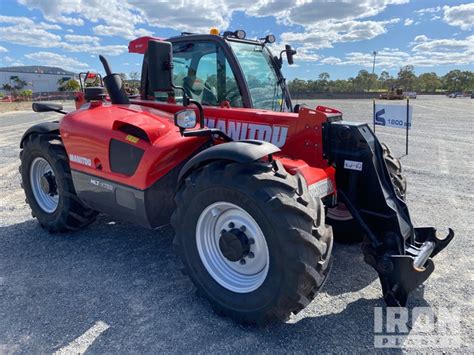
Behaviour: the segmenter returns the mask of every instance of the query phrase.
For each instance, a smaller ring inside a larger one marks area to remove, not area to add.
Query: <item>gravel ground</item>
[[[18,144],[22,133],[34,122],[55,119],[58,115],[15,112],[0,115],[0,353],[51,353],[68,345],[95,325],[107,325],[89,348],[89,353],[183,353],[200,352],[204,353],[361,352],[374,350],[374,307],[382,306],[381,293],[376,273],[364,263],[358,246],[335,245],[334,266],[328,282],[318,296],[306,309],[286,323],[273,323],[261,328],[242,326],[214,314],[205,300],[196,297],[191,282],[179,272],[179,261],[172,251],[171,244],[173,232],[169,227],[150,231],[103,216],[87,229],[66,235],[50,235],[41,230],[24,202],[18,171]],[[402,159],[409,184],[407,200],[415,226],[430,225],[443,229],[451,225],[458,235],[447,249],[435,258],[436,270],[422,288],[410,296],[409,306],[456,307],[461,311],[461,352],[473,352],[473,262],[472,221],[474,208],[473,167],[474,133],[474,100],[437,97],[420,97],[414,101],[414,126],[410,134],[410,154]],[[367,100],[319,100],[306,103],[313,107],[315,103],[343,109],[346,119],[369,122],[373,103]],[[384,128],[376,130],[379,137],[391,145],[396,154],[402,155],[404,150],[404,130]],[[424,352],[443,350],[435,347],[409,348],[406,343],[389,352],[420,350]],[[426,339],[436,341],[440,336],[431,334]]]

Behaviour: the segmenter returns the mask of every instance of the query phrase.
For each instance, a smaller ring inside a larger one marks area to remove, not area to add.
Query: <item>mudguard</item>
[[[58,133],[59,135],[59,121],[55,121],[53,122],[45,122],[39,123],[28,128],[26,132],[23,135],[20,142],[20,148],[23,148],[23,144],[26,138],[33,133],[45,134],[50,133]]]
[[[255,140],[240,140],[216,145],[201,152],[188,161],[181,170],[178,179],[178,184],[194,169],[211,161],[218,160],[226,160],[244,163],[252,162],[280,151],[278,147],[268,142]]]

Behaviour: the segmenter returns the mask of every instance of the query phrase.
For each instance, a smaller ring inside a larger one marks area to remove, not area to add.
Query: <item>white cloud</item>
[[[20,3],[31,9],[35,8],[41,10],[46,20],[71,24],[73,19],[79,22],[85,19],[97,24],[94,28],[94,34],[108,36],[112,33],[117,34],[127,39],[149,33],[146,29],[136,29],[141,24],[147,23],[151,26],[172,28],[176,30],[199,32],[207,31],[211,26],[215,26],[222,30],[228,29],[232,15],[236,11],[242,11],[251,16],[274,16],[279,22],[309,26],[314,25],[322,21],[334,21],[338,22],[364,18],[376,15],[385,10],[390,5],[409,3],[409,0],[348,0],[320,1],[280,0],[276,1],[260,0],[216,0],[192,1],[188,0],[176,1],[159,1],[158,3],[149,1],[133,1],[129,3],[119,0],[100,1],[96,0],[59,0],[53,1],[31,0],[19,0]]]
[[[8,52],[8,49],[2,46],[0,46],[0,53],[3,53]]]
[[[28,27],[33,27],[38,29],[49,30],[61,30],[61,27],[55,24],[50,24],[43,22],[36,23],[32,20],[31,19],[26,17],[8,16],[0,15],[0,23],[6,23],[16,25],[20,25]]]
[[[77,43],[91,43],[95,45],[99,45],[99,38],[94,36],[80,35],[74,35],[66,34],[64,37],[66,41]]]
[[[414,11],[417,13],[421,15],[423,15],[427,13],[436,13],[442,10],[440,6],[436,6],[438,7],[426,8]]]
[[[474,26],[474,3],[470,3],[452,7],[446,6],[443,7],[444,13],[443,21],[452,26],[457,26],[464,30],[471,30]]]
[[[116,56],[126,52],[128,50],[128,46],[124,45],[97,45],[85,43],[62,43],[60,47],[65,50],[69,52],[85,53],[94,54],[98,55],[99,54],[110,56]]]
[[[413,65],[416,67],[431,67],[443,65],[467,65],[474,64],[474,35],[461,40],[451,39],[430,39],[424,35],[419,35],[413,40],[411,51],[409,52],[402,51],[397,48],[385,48],[377,53],[376,60],[376,67],[379,70],[399,68],[405,65]],[[372,53],[356,52],[346,53],[344,59],[340,58],[330,57],[322,59],[319,63],[337,65],[347,65],[362,66],[371,69],[373,58]]]
[[[9,25],[0,27],[0,41],[3,41],[30,47],[45,48],[57,48],[71,52],[84,52],[94,54],[100,54],[104,53],[112,56],[121,54],[127,51],[127,45],[109,45],[101,46],[99,42],[99,38],[95,36],[90,36],[66,34],[63,41],[60,35],[50,32],[52,30],[58,30],[62,28],[56,24],[50,24],[43,22],[36,23],[29,18],[25,17],[6,16],[0,15],[0,22]],[[143,33],[137,30],[137,34]],[[40,2],[45,4],[50,2]]]
[[[84,20],[80,18],[78,18],[63,16],[51,17],[53,16],[45,16],[45,19],[52,22],[58,22],[63,23],[68,25],[79,26],[83,26],[84,24]]]
[[[350,21],[340,22],[324,21],[312,26],[307,26],[306,32],[286,32],[281,35],[282,41],[299,44],[303,45],[304,48],[312,49],[331,48],[333,43],[348,42],[352,42],[371,39],[387,32],[386,26],[392,24],[399,22],[398,18],[386,21]]]
[[[296,2],[296,6],[294,6],[287,12],[290,22],[303,25],[312,24],[316,22],[327,20],[335,20],[340,21],[364,18],[374,16],[385,10],[388,5],[409,3],[409,0],[358,0],[347,1],[337,0],[335,1],[305,2]]]
[[[35,26],[15,25],[13,26],[8,26],[0,27],[0,41],[3,41],[32,47],[49,48],[56,47],[60,44],[61,37]]]
[[[321,65],[322,64],[333,65],[338,65],[342,63],[342,60],[340,58],[334,57],[327,57],[320,60]]]
[[[57,46],[61,39],[61,37],[48,31],[49,30],[61,30],[60,26],[43,22],[36,23],[28,17],[4,16],[0,15],[0,23],[8,24],[10,25],[0,27],[0,41],[10,42],[12,43],[34,47],[49,48]]]
[[[413,24],[414,23],[413,19],[408,18],[404,20],[404,26],[409,26]]]
[[[134,5],[140,12],[142,16],[151,26],[160,27],[167,27],[182,31],[197,32],[207,32],[209,28],[214,26],[223,31],[228,28],[233,10],[229,8],[228,2],[224,1],[170,1],[160,2],[158,6],[155,2],[143,1]]]
[[[412,51],[420,53],[429,53],[435,52],[438,54],[442,52],[449,54],[453,54],[454,57],[458,53],[466,54],[471,56],[471,62],[474,62],[474,35],[473,35],[460,40],[454,39],[426,39],[420,43],[414,44]],[[465,63],[458,63],[461,64],[467,64]]]
[[[104,36],[119,36],[124,38],[130,40],[143,36],[150,36],[153,34],[151,31],[144,29],[136,29],[130,26],[113,26],[99,25],[92,28],[94,33],[94,34]]]
[[[419,35],[415,37],[414,40],[415,43],[424,42],[428,40],[427,36],[423,35]]]
[[[84,19],[96,23],[102,20],[108,26],[127,28],[133,29],[136,25],[144,22],[139,10],[132,5],[120,0],[110,0],[106,1],[92,0],[59,0],[53,1],[31,0],[19,0],[20,3],[26,6],[30,9],[38,9],[42,12],[44,17],[50,21],[65,23],[69,25],[75,25],[80,26],[84,24]],[[161,3],[153,3],[154,7],[160,9]]]
[[[90,66],[86,63],[81,62],[73,58],[62,55],[56,53],[48,52],[35,52],[37,53],[26,54],[24,57],[35,63],[33,64],[59,67],[68,70],[76,72],[79,70],[89,69]]]

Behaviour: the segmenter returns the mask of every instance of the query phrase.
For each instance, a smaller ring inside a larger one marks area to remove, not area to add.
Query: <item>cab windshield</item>
[[[282,88],[282,80],[279,79],[272,63],[272,59],[270,51],[262,45],[243,42],[229,41],[235,55],[239,63],[248,85],[251,98],[254,108],[276,111],[282,111],[287,110]]]

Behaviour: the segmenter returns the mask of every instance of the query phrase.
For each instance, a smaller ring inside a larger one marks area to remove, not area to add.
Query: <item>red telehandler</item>
[[[171,223],[175,231],[174,245],[184,264],[184,272],[191,278],[199,294],[207,298],[218,312],[243,323],[261,323],[273,318],[286,319],[309,304],[323,284],[330,270],[334,231],[336,239],[354,241],[364,238],[363,249],[365,260],[378,272],[385,301],[390,306],[405,306],[409,292],[425,281],[434,269],[432,258],[453,239],[454,231],[442,238],[433,227],[414,228],[404,198],[406,183],[401,173],[401,165],[379,141],[367,124],[344,121],[340,111],[325,107],[293,106],[281,71],[283,54],[292,65],[295,52],[288,44],[278,57],[272,55],[266,45],[275,41],[271,34],[260,40],[247,40],[244,31],[208,34],[185,34],[165,40],[145,36],[129,44],[130,52],[144,54],[140,97],[132,100],[126,95],[120,75],[112,73],[106,58],[100,56],[106,75],[98,80],[90,73],[84,77],[105,86],[86,86],[77,99],[77,110],[68,114],[58,105],[34,103],[35,112],[55,111],[66,115],[60,121],[37,124],[26,131],[21,140],[21,175],[27,201],[41,226],[51,232],[66,232],[79,229],[91,223],[99,212],[149,228],[156,228]]]

